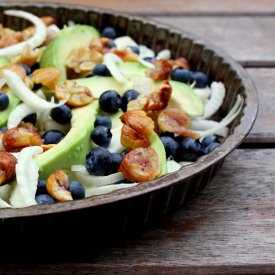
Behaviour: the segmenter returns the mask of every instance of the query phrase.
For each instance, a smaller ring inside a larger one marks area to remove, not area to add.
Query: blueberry
[[[171,79],[177,81],[181,82],[188,83],[191,81],[191,71],[188,70],[183,68],[178,68],[174,69],[171,73]]]
[[[101,33],[101,37],[106,37],[112,39],[116,38],[117,35],[115,29],[112,27],[105,27]]]
[[[116,48],[117,47],[115,43],[111,38],[109,41],[109,48]]]
[[[92,132],[91,134],[91,138],[95,144],[96,144],[103,147],[108,147],[111,141],[112,135],[110,129],[105,126],[104,126],[98,125],[100,126],[95,127]]]
[[[38,180],[37,188],[36,192],[36,196],[39,195],[43,194],[47,194],[48,193],[46,187],[46,185],[47,181],[45,180]]]
[[[33,72],[35,70],[40,68],[40,64],[41,63],[37,62],[32,66],[31,67],[31,71]]]
[[[126,47],[129,48],[133,51],[131,52],[133,52],[138,55],[140,54],[140,51],[138,46],[133,46],[129,45],[129,46]]]
[[[219,143],[219,141],[216,136],[212,135],[207,135],[209,136],[205,136],[201,141],[201,144],[205,147],[206,147],[212,143]]]
[[[60,142],[65,136],[61,131],[55,130],[50,130],[46,132],[42,135],[42,139],[44,139],[44,144],[56,144]]]
[[[183,139],[183,141],[179,143],[179,147],[177,155],[177,160],[180,161],[196,161],[198,157],[203,155],[204,153],[203,147],[202,146],[199,142],[199,141],[188,137]]]
[[[111,76],[111,74],[109,70],[108,69],[105,64],[97,64],[93,69],[92,73],[94,74],[92,75],[105,76]]]
[[[191,75],[192,82],[193,81],[195,81],[195,87],[202,88],[204,88],[208,86],[208,77],[205,73],[201,72],[193,72]]]
[[[130,101],[135,99],[139,96],[139,92],[133,89],[129,89],[131,90],[127,90],[123,95],[121,99],[122,99],[121,108],[123,112],[126,112],[127,110],[127,105],[129,102]]]
[[[42,84],[40,83],[34,83],[33,90],[36,91],[42,88]]]
[[[0,111],[5,110],[9,105],[9,98],[6,93],[0,92]]]
[[[21,121],[28,123],[32,123],[34,126],[36,123],[37,117],[36,113],[33,113],[29,115],[22,119],[24,120]]]
[[[65,124],[69,122],[70,122],[72,116],[72,112],[70,108],[66,105],[61,105],[61,106],[54,108],[51,110],[51,114],[52,119],[61,124]]]
[[[0,128],[0,132],[5,133],[8,129],[8,127],[6,126],[4,126]]]
[[[27,64],[21,63],[20,62],[19,66],[23,67],[27,75],[30,75],[32,71],[32,70]]]
[[[98,175],[98,176],[103,175],[108,175],[110,170],[110,166],[112,162],[111,159],[112,159],[112,155],[107,149],[100,147],[96,147],[89,152],[86,157],[85,166],[89,174]]]
[[[97,116],[94,123],[94,127],[100,126],[104,126],[110,129],[111,129],[112,125],[112,122],[109,116],[101,115],[103,116]]]
[[[154,59],[153,57],[144,57],[143,60],[149,62],[151,62],[152,63]]]
[[[211,152],[213,150],[221,144],[217,142],[214,142],[210,144],[204,148],[204,153],[207,154]]]
[[[201,141],[201,143],[204,149],[204,153],[206,154],[210,153],[213,149],[220,145],[220,143],[217,137],[213,135],[207,135],[209,136],[205,136]]]
[[[129,151],[125,150],[122,152],[121,153],[122,158],[124,158],[127,153],[129,153]]]
[[[117,153],[113,153],[111,158],[110,173],[110,174],[115,173],[116,173],[120,165],[123,158],[123,156],[121,154]]]
[[[171,156],[174,158],[176,158],[177,153],[179,146],[178,142],[175,141],[172,137],[168,136],[161,136],[160,138],[164,146],[166,152],[166,156],[167,158]]]
[[[122,101],[120,96],[119,93],[113,90],[108,90],[104,92],[103,92],[99,98],[99,104],[101,109],[109,113],[114,113],[118,111],[121,106]]]
[[[82,184],[77,181],[71,181],[69,182],[68,191],[70,191],[74,200],[81,199],[85,198],[85,190]]]
[[[55,202],[55,201],[52,197],[47,194],[39,194],[41,195],[37,195],[35,198],[35,199],[38,205],[39,204],[54,204]]]

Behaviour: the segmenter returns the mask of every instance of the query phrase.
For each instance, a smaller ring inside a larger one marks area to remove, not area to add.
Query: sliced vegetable
[[[35,200],[35,195],[37,186],[38,178],[38,173],[39,169],[34,157],[43,152],[42,148],[38,146],[32,146],[23,149],[19,154],[17,159],[16,172],[16,177],[17,183],[14,188],[11,195],[10,200],[11,205],[16,208],[29,206],[37,204]]]
[[[195,120],[191,120],[191,129],[197,131],[202,131],[209,130],[220,125],[219,122],[211,120],[201,119],[193,119]],[[229,128],[225,126],[216,131],[216,135],[223,136],[221,137],[226,137],[228,134]]]
[[[3,76],[6,80],[8,85],[13,93],[21,100],[27,105],[35,110],[41,111],[42,110],[51,109],[59,106],[63,104],[64,104],[64,100],[59,103],[52,103],[42,99],[42,98],[38,96],[29,89],[20,78],[18,75],[13,72],[9,70],[4,70],[3,72]]]
[[[137,183],[132,183],[130,184],[123,183],[119,184],[115,184],[104,186],[99,187],[95,188],[94,187],[88,188],[86,190],[86,197],[101,195],[103,195],[114,192],[118,190],[128,188],[133,187],[139,184]]]
[[[74,174],[76,180],[77,180],[87,187],[98,187],[112,184],[120,181],[124,179],[123,173],[119,172],[105,176],[94,176],[89,174],[86,169],[85,166],[79,165],[73,165],[71,168]]]
[[[244,102],[244,98],[239,95],[238,94],[236,102],[233,107],[231,111],[228,113],[226,117],[219,122],[216,126],[210,129],[202,131],[193,131],[196,133],[201,137],[209,135],[213,135],[220,131],[223,128],[228,125],[237,117],[241,110]],[[232,112],[233,109],[234,112]]]
[[[112,137],[110,145],[109,144],[108,150],[112,153],[121,153],[125,148],[121,143],[120,141],[121,137],[121,126],[111,129]]]
[[[0,198],[0,208],[11,208],[11,205],[6,202]]]
[[[33,113],[35,113],[34,109],[30,108],[29,106],[24,103],[23,103],[15,107],[15,108],[10,114],[9,116],[7,125],[8,129],[15,127],[17,127],[22,120],[27,116]]]
[[[147,47],[148,46],[143,45],[139,45],[140,54],[139,55],[140,58],[144,58],[148,57],[153,58],[155,57],[155,55],[154,51]]]
[[[20,54],[20,53],[26,45],[30,45],[33,49],[39,46],[46,40],[47,32],[47,28],[41,19],[34,15],[30,13],[24,11],[12,10],[6,10],[4,13],[7,15],[19,17],[28,20],[35,25],[35,31],[33,36],[29,39],[20,43],[1,49],[0,50],[0,56],[14,56]]]
[[[212,91],[210,100],[206,103],[204,111],[204,115],[203,118],[209,118],[215,114],[218,111],[222,104],[225,96],[225,88],[223,83],[219,82],[212,82],[211,87],[211,91]]]
[[[120,58],[116,55],[112,53],[108,53],[104,55],[104,63],[107,67],[111,74],[118,82],[122,83],[126,81],[125,77],[124,77],[119,68],[118,65],[123,63],[122,59]]]
[[[128,46],[136,46],[134,47],[138,46],[137,44],[131,37],[127,36],[121,36],[123,37],[119,37],[113,40],[115,44],[118,49],[123,49],[127,47]]]
[[[167,173],[170,173],[178,171],[181,167],[181,165],[177,162],[173,160],[167,160]]]
[[[169,60],[171,57],[171,51],[167,49],[164,49],[159,52],[158,53],[156,57],[157,60],[166,59],[164,60]]]
[[[154,64],[143,59],[139,57],[138,56],[138,60],[143,66],[154,69],[155,67],[155,65]]]

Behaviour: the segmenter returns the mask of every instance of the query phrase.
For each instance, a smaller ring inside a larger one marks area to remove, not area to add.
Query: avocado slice
[[[167,163],[166,152],[163,144],[157,133],[153,131],[153,132],[149,138],[151,145],[150,145],[155,151],[158,154],[161,167],[161,172],[159,176],[159,177],[165,175],[167,170]]]
[[[8,58],[6,57],[0,57],[0,67],[2,67],[9,64],[10,62]]]
[[[75,79],[76,83],[80,85],[88,87],[92,92],[94,98],[99,98],[102,93],[107,90],[114,90],[118,92],[118,93],[122,95],[125,91],[132,88],[133,87],[133,83],[132,79],[129,78],[125,83],[120,83],[116,81],[113,77],[97,76],[93,76],[88,78]]]
[[[13,109],[20,103],[20,101],[12,92],[8,91],[7,94],[9,98],[9,105],[5,110],[1,111],[0,112],[0,127],[2,127],[6,125],[8,120],[8,118]],[[0,57],[0,67],[2,67],[9,64],[10,63],[8,58],[4,57]]]
[[[172,87],[172,95],[169,102],[168,106],[178,108],[186,112],[189,116],[194,117],[198,117],[203,116],[204,112],[204,106],[203,102],[200,97],[198,97],[190,86],[184,83],[176,81],[171,80],[169,81]]]
[[[66,62],[69,55],[72,50],[75,49],[88,46],[92,38],[96,38],[100,36],[99,32],[92,26],[75,24],[76,25],[62,29],[57,36],[46,48],[43,52],[40,61],[40,68],[49,67],[53,67],[57,68],[61,70],[61,80],[67,79],[66,68]]]
[[[10,114],[13,110],[20,102],[20,100],[10,91],[8,91],[7,94],[9,98],[9,106],[5,109],[6,110],[0,111],[0,127],[2,127],[6,125]]]
[[[141,64],[137,62],[124,62],[120,65],[120,69],[125,73],[126,77],[126,83],[121,83],[117,82],[113,77],[95,76],[87,78],[77,79],[76,78],[76,82],[80,85],[88,87],[92,91],[94,98],[99,98],[104,91],[112,89],[122,94],[127,90],[133,88],[133,83],[135,78],[145,77],[148,69]],[[172,95],[170,101],[169,106],[181,109],[189,115],[193,117],[198,117],[204,115],[204,106],[201,98],[196,95],[192,89],[191,86],[181,82],[170,80],[169,81],[172,87]],[[159,87],[163,81],[152,81],[152,89]]]
[[[146,77],[146,73],[148,69],[140,63],[136,62],[124,62],[118,66],[122,71],[126,77],[126,82],[122,83],[117,82],[114,77],[96,76],[86,78],[74,79],[79,84],[88,87],[92,91],[94,98],[99,98],[101,94],[105,91],[110,89],[115,90],[122,95],[126,90],[133,88],[134,79],[137,78]]]
[[[94,121],[98,107],[98,101],[95,100],[88,105],[81,107],[72,109],[71,129],[65,137],[56,146],[45,152],[37,156],[36,160],[39,167],[39,177],[42,179],[47,179],[51,173],[52,173],[57,169],[62,169],[69,173],[71,169],[71,165],[76,164],[82,164],[85,162],[86,154],[90,151],[91,147],[91,143],[90,136],[92,130],[94,126]]]

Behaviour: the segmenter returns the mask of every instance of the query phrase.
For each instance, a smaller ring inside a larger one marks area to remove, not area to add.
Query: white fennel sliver
[[[108,185],[115,183],[124,179],[123,173],[121,172],[114,173],[106,176],[100,176],[90,175],[87,171],[85,167],[80,165],[73,165],[71,168],[72,171],[75,179],[82,183],[85,187],[98,187]]]
[[[113,77],[120,83],[122,83],[126,81],[126,79],[122,73],[118,65],[123,63],[123,60],[116,55],[112,53],[108,53],[104,55],[104,63],[110,72]]]
[[[156,57],[157,60],[167,60],[171,59],[171,51],[167,49],[164,49],[159,52],[158,53]]]
[[[13,207],[18,208],[25,207],[37,204],[35,198],[35,194],[37,189],[38,175],[39,168],[34,158],[34,157],[43,152],[42,148],[38,146],[30,146],[32,147],[27,147],[22,150],[19,154],[17,159],[17,163],[15,168],[16,172],[16,179],[17,183],[14,188],[11,195],[10,199],[10,203]]]
[[[0,208],[11,208],[11,205],[9,204],[5,201],[0,198]]]
[[[27,116],[33,113],[35,113],[35,110],[24,103],[23,103],[19,105],[15,107],[15,108],[10,114],[8,118],[8,122],[7,125],[8,129],[15,127],[17,127],[22,120]]]
[[[133,80],[133,89],[138,90],[140,94],[149,95],[152,90],[152,84],[153,86],[152,79],[148,77],[134,77]]]
[[[222,105],[225,96],[225,92],[226,93],[224,84],[220,82],[212,82],[211,87],[211,96],[209,100],[206,104],[204,110],[204,114],[203,118],[209,118],[217,112]]]
[[[231,110],[227,115],[226,117],[221,120],[218,124],[219,125],[214,126],[214,127],[207,130],[197,131],[193,131],[196,133],[201,137],[203,137],[209,135],[214,135],[224,127],[225,127],[228,125],[237,117],[241,110],[244,102],[244,100],[239,94],[235,103]]]
[[[127,36],[121,36],[123,37],[119,37],[113,40],[113,41],[118,49],[123,49],[127,47],[128,46],[132,46],[136,47],[138,46],[137,44],[131,37]]]
[[[52,103],[45,100],[38,96],[28,88],[17,74],[9,70],[3,70],[2,74],[3,74],[4,79],[5,78],[10,89],[18,98],[31,108],[38,111],[50,109],[57,107],[65,103],[65,101],[55,104],[57,103]]]
[[[6,10],[4,13],[7,15],[19,17],[28,20],[35,25],[35,31],[33,36],[29,39],[11,46],[0,49],[0,57],[7,56],[14,56],[20,54],[23,49],[26,45],[30,45],[32,47],[30,48],[35,48],[39,46],[46,40],[47,34],[47,28],[46,26],[40,18],[30,13],[24,11],[14,10]]]
[[[211,120],[201,119],[194,119],[192,120],[191,121],[191,125],[190,129],[193,130],[198,131],[202,131],[209,130],[220,125],[220,122],[215,121]],[[216,131],[216,134],[220,136],[225,137],[228,135],[228,131],[229,131],[228,127],[225,126]]]
[[[149,68],[153,68],[151,69],[155,68],[155,65],[154,64],[143,59],[139,57],[138,56],[138,61],[144,66]]]
[[[88,197],[92,196],[103,195],[114,192],[118,190],[119,190],[136,186],[139,183],[132,183],[130,184],[122,183],[120,184],[114,184],[106,186],[96,187],[97,188],[93,187],[88,188],[85,190],[86,194],[85,196]]]
[[[194,93],[202,99],[204,100],[210,98],[212,92],[210,88],[209,87],[203,88],[197,88],[193,87],[193,89]]]
[[[110,144],[108,147],[108,149],[110,152],[111,153],[121,153],[125,148],[121,143],[121,130],[122,126],[121,126],[111,129],[112,136]]]
[[[140,53],[139,56],[141,58],[149,57],[150,58],[154,58],[155,56],[155,55],[154,51],[149,48],[148,47],[144,45],[140,45],[139,48]]]
[[[181,167],[181,165],[177,162],[173,160],[167,160],[167,173],[170,173],[178,171]]]

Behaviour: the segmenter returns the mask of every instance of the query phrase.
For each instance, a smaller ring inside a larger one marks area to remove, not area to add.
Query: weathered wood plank
[[[275,83],[275,69],[270,69],[263,68],[259,69],[247,69],[249,74],[256,85],[258,91],[259,99],[259,110],[257,118],[255,123],[251,131],[245,140],[245,143],[270,143],[268,144],[275,143],[275,103],[275,95],[274,91]]]
[[[275,18],[270,16],[260,17],[235,17],[231,16],[213,17],[208,16],[192,17],[183,17],[172,18],[168,17],[153,17],[151,18],[163,23],[196,34],[196,35],[205,39],[226,51],[229,54],[244,65],[253,66],[275,66],[275,40],[275,33],[272,26],[275,26]]]
[[[136,14],[156,14],[163,13],[161,14],[198,13],[225,13],[229,14],[234,13],[239,14],[246,13],[260,13],[269,14],[275,11],[275,4],[273,0],[263,0],[259,1],[255,0],[247,0],[237,1],[225,0],[221,1],[217,0],[210,0],[206,1],[202,0],[188,0],[184,1],[178,0],[174,0],[173,2],[164,0],[154,0],[148,1],[144,0],[136,1],[106,0],[108,1],[95,0],[90,2],[83,0],[47,0],[48,3],[66,3],[82,5],[89,5],[95,7],[113,9],[122,12],[126,12]],[[46,2],[42,0],[36,0],[32,2]],[[16,2],[26,2],[23,0],[19,0]]]
[[[253,264],[248,266],[242,265],[236,265],[232,266],[220,265],[210,267],[196,266],[172,265],[153,264],[146,262],[132,265],[128,264],[123,266],[119,265],[106,264],[106,265],[82,263],[72,264],[57,264],[49,266],[47,265],[14,265],[2,266],[1,270],[3,274],[41,274],[39,275],[48,274],[97,274],[95,275],[104,274],[140,274],[144,275],[159,274],[165,274],[176,275],[180,274],[199,275],[211,274],[216,275],[226,275],[239,274],[237,275],[247,274],[251,275],[255,274],[274,274],[275,265],[272,264],[268,265],[261,265]]]
[[[93,259],[94,264],[116,264],[128,266],[143,263],[149,266],[154,264],[169,265],[182,265],[205,266],[209,267],[217,265],[240,265],[269,264],[275,262],[275,239],[274,235],[275,225],[275,202],[274,198],[275,188],[274,182],[275,178],[274,169],[275,150],[270,148],[265,150],[236,150],[226,160],[223,168],[218,173],[214,179],[198,197],[184,207],[173,214],[166,221],[135,238],[121,243],[117,242],[110,245],[107,250],[99,253],[87,252],[86,259]]]
[[[0,272],[19,271],[33,275],[36,271],[54,274],[68,272],[80,274],[108,274],[134,272],[141,274],[148,274],[164,272],[171,274],[179,274],[184,271],[190,274],[203,274],[207,273],[216,274],[270,274],[274,271],[275,253],[275,202],[274,198],[275,188],[275,177],[273,165],[275,157],[275,149],[248,150],[238,149],[227,157],[223,167],[199,196],[185,206],[170,214],[156,225],[133,236],[116,239],[106,242],[105,236],[98,236],[98,244],[93,243],[91,236],[82,236],[77,232],[71,235],[69,240],[66,232],[60,233],[60,241],[55,251],[56,243],[42,242],[48,236],[40,236],[41,240],[35,236],[31,236],[32,240],[28,245],[29,255],[23,253],[26,247],[19,245],[15,249],[3,250],[9,255],[8,251],[14,251],[9,259],[9,265],[2,265],[6,262],[1,259]],[[40,249],[38,254],[35,248],[40,246],[47,247],[52,250],[49,254]]]

